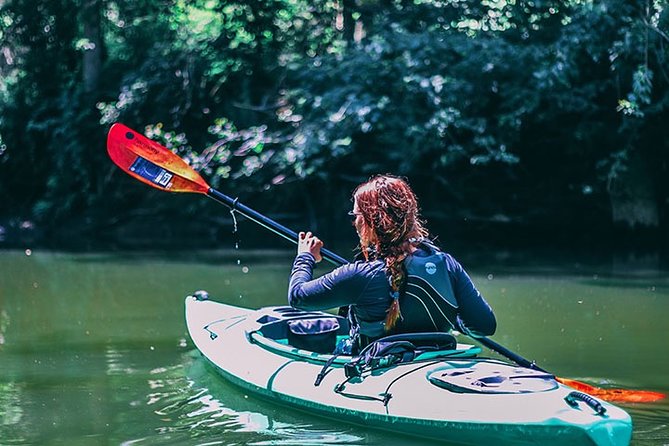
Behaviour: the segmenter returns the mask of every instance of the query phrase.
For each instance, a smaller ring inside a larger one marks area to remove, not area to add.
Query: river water
[[[405,445],[424,444],[415,440],[294,412],[248,395],[215,375],[194,350],[183,320],[183,297],[198,289],[206,289],[218,300],[247,307],[284,304],[291,253],[281,252],[244,252],[74,254],[28,251],[0,251],[0,445],[320,445],[324,444]],[[669,392],[669,359],[667,340],[669,309],[669,274],[656,268],[638,268],[607,262],[585,265],[574,262],[515,262],[512,266],[503,257],[485,265],[476,261],[465,264],[479,288],[493,306],[498,318],[498,332],[493,339],[560,376],[580,379],[604,387],[619,387]],[[655,404],[623,404],[634,420],[633,446],[669,445],[669,399]]]

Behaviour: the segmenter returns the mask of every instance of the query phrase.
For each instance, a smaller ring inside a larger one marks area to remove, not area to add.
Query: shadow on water
[[[648,291],[669,290],[669,278],[665,277],[637,278],[601,277],[597,276],[592,278],[579,280],[579,283],[589,286],[614,288],[643,289]]]
[[[640,278],[666,277],[669,272],[669,266],[661,260],[659,254],[637,255],[630,253],[585,253],[558,251],[528,250],[518,251],[499,250],[472,252],[457,249],[450,252],[465,265],[471,265],[480,271],[493,270],[517,274],[534,275],[539,274],[547,276],[558,275],[598,275],[603,277]]]
[[[80,254],[73,257],[74,262],[85,264],[132,263],[144,263],[158,261],[169,263],[204,263],[213,265],[220,264],[232,264],[242,257],[245,262],[260,262],[264,263],[273,262],[291,265],[294,254],[291,250],[239,250],[180,251],[169,251],[129,252],[105,253]]]

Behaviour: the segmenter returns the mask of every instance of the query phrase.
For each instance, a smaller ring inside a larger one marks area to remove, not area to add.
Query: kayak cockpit
[[[347,355],[339,355],[333,359],[334,346],[349,336],[349,325],[348,320],[342,317],[319,311],[304,311],[295,309],[291,307],[268,307],[263,309],[263,314],[255,320],[260,327],[246,333],[250,341],[274,353],[287,357],[318,363],[324,363],[329,361],[333,365],[338,364],[342,365],[351,362],[352,357]],[[432,348],[419,353],[413,360],[433,359],[439,357],[448,357],[467,358],[474,357],[481,352],[481,348],[470,344],[453,343],[448,345],[444,344],[442,348]],[[425,338],[431,338],[451,336],[445,333],[415,333],[417,334],[395,335],[380,339],[376,342],[387,340],[396,341],[400,339],[418,344],[425,343]]]

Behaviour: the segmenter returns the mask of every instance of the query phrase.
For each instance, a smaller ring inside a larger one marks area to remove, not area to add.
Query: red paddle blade
[[[108,154],[114,163],[131,176],[155,188],[172,192],[189,192],[207,194],[209,186],[201,176],[181,158],[165,147],[120,123],[115,123],[109,131],[107,141]]]
[[[642,390],[624,389],[607,389],[601,388],[576,380],[564,378],[555,378],[561,383],[570,387],[606,401],[613,402],[646,403],[659,401],[667,396],[662,393]]]

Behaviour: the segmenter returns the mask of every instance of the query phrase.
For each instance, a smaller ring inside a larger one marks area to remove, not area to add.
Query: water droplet
[[[237,221],[236,219],[235,210],[231,208],[230,212],[233,222],[233,233],[237,233],[238,229]]]

